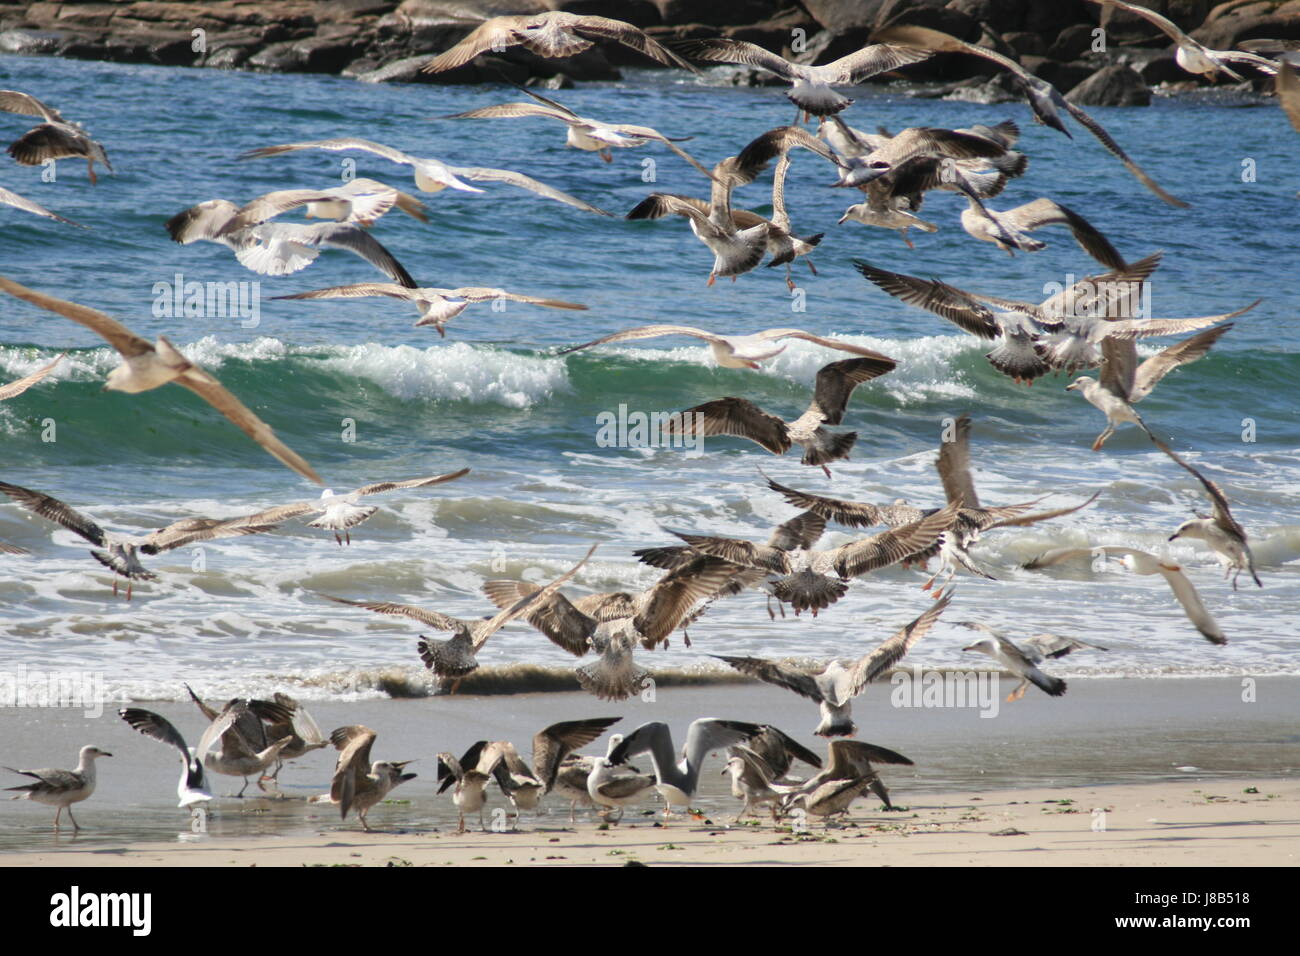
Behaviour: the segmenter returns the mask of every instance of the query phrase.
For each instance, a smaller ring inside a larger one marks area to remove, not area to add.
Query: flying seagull
[[[781,340],[793,338],[811,342],[818,345],[886,362],[895,361],[873,350],[837,339],[820,336],[796,328],[775,328],[745,335],[723,335],[692,327],[677,325],[647,325],[610,334],[592,341],[560,350],[557,354],[564,355],[603,344],[679,335],[700,339],[708,344],[715,360],[721,367],[758,369],[762,361],[775,357],[787,348],[787,343],[775,344]]]
[[[841,424],[850,397],[857,386],[889,372],[896,367],[896,360],[881,355],[832,362],[818,370],[812,401],[802,415],[790,422],[766,412],[747,399],[727,397],[702,404],[672,415],[663,426],[664,435],[732,436],[749,439],[776,455],[784,454],[796,443],[804,448],[801,464],[821,467],[829,478],[827,463],[846,458],[857,439],[857,432],[830,432],[824,426]]]
[[[341,185],[322,189],[300,189],[280,190],[267,193],[245,204],[215,234],[219,238],[257,226],[286,212],[305,207],[306,218],[320,218],[369,226],[394,207],[422,222],[427,222],[426,206],[413,196],[373,179],[355,178]]]
[[[58,830],[62,812],[66,808],[75,831],[81,829],[72,813],[71,804],[85,800],[93,794],[96,786],[95,760],[100,757],[112,757],[112,754],[92,745],[87,745],[80,749],[78,766],[74,771],[49,768],[20,770],[4,767],[11,772],[34,778],[37,782],[5,789],[19,792],[12,800],[25,799],[57,807],[53,829]]]
[[[1104,128],[1080,107],[1068,101],[1052,84],[1035,76],[1018,63],[995,51],[964,42],[946,33],[918,26],[902,25],[884,28],[873,35],[873,40],[917,47],[936,52],[966,53],[984,58],[1009,71],[1021,85],[1036,119],[1071,138],[1059,114],[1063,109],[1082,125],[1148,189],[1170,205],[1186,209],[1189,204],[1169,194],[1130,158]]]
[[[53,213],[37,203],[1,186],[0,188],[0,204],[7,205],[26,212],[84,228],[88,228],[83,225]]]
[[[588,306],[556,299],[542,298],[514,293],[499,288],[467,287],[452,289],[419,287],[407,288],[397,284],[375,282],[333,287],[276,297],[289,300],[385,297],[405,300],[415,304],[422,317],[414,324],[418,327],[433,326],[443,338],[447,323],[460,314],[472,304],[484,302],[518,302],[550,308],[572,310],[587,310]]]
[[[318,500],[299,502],[268,509],[249,517],[260,524],[277,524],[291,518],[317,512],[321,516],[309,522],[308,526],[332,531],[339,545],[350,544],[350,529],[366,521],[379,509],[375,506],[363,506],[359,504],[360,499],[367,496],[397,490],[430,487],[460,478],[469,472],[468,467],[455,472],[429,477],[395,481],[383,481],[364,485],[346,494],[337,495],[330,489],[325,489]]]
[[[409,761],[371,761],[371,749],[377,735],[373,730],[362,725],[351,725],[335,729],[330,736],[330,742],[339,751],[328,799],[339,806],[342,819],[354,808],[365,832],[373,832],[367,821],[367,813],[385,798],[391,790],[403,783],[415,778],[416,774],[403,772]]]
[[[1201,515],[1180,525],[1170,537],[1170,541],[1182,538],[1197,538],[1205,541],[1225,567],[1225,576],[1232,574],[1233,589],[1237,590],[1237,579],[1242,571],[1248,571],[1257,586],[1263,587],[1257,574],[1245,531],[1232,515],[1225,495],[1220,487],[1187,462],[1162,441],[1152,436],[1156,446],[1199,481],[1212,503],[1212,516]]]
[[[676,144],[692,137],[673,139],[649,127],[624,124],[609,124],[580,116],[561,104],[521,86],[519,91],[531,97],[535,102],[515,102],[484,107],[444,117],[448,119],[477,119],[538,117],[554,119],[566,124],[566,145],[580,150],[597,153],[605,162],[612,162],[611,148],[635,148],[651,141],[661,142],[707,177],[713,176],[709,170]]]
[[[0,386],[0,400],[6,400],[18,396],[53,372],[55,368],[67,353],[60,353],[54,360],[26,376],[11,383]]]
[[[1066,681],[1045,674],[1037,668],[1034,656],[1002,635],[985,627],[978,627],[989,635],[963,648],[963,652],[975,651],[988,655],[1003,668],[1020,679],[1019,685],[1006,698],[1008,703],[1022,698],[1030,682],[1050,696],[1061,696],[1067,691]]]
[[[803,113],[821,117],[839,113],[854,101],[834,91],[833,87],[858,85],[873,76],[928,59],[932,54],[925,50],[887,44],[872,44],[826,64],[815,66],[791,62],[750,42],[725,37],[680,41],[673,46],[682,53],[699,60],[756,67],[792,83],[787,96]]]
[[[240,263],[253,272],[266,275],[286,275],[295,273],[310,265],[318,258],[322,247],[344,249],[362,257],[377,269],[403,286],[414,287],[417,283],[391,253],[361,225],[353,222],[324,222],[311,224],[287,222],[269,222],[232,232],[226,229],[239,216],[239,207],[225,199],[214,199],[200,203],[173,216],[165,225],[173,240],[181,245],[208,240],[231,248]]]
[[[202,518],[182,519],[142,536],[125,535],[106,531],[92,520],[61,501],[51,496],[16,485],[0,482],[0,491],[34,513],[72,531],[102,550],[91,550],[91,555],[100,563],[114,572],[114,596],[117,596],[117,575],[127,578],[127,600],[131,599],[131,588],[133,580],[155,580],[157,576],[143,567],[138,560],[138,554],[152,555],[210,539],[262,533],[273,529],[276,524],[257,521],[255,516],[243,516],[225,520]]]
[[[544,13],[494,17],[486,20],[465,38],[424,65],[422,72],[437,73],[463,66],[485,52],[500,53],[511,47],[520,46],[542,58],[570,57],[591,48],[594,41],[615,41],[663,64],[698,72],[693,66],[631,24],[615,19],[597,16],[584,16],[562,11],[549,11]]]
[[[64,120],[59,111],[51,108],[29,94],[11,90],[0,90],[0,111],[40,117],[42,122],[9,145],[8,152],[20,165],[33,166],[64,158],[83,158],[87,159],[89,179],[93,185],[98,181],[93,166],[99,161],[112,173],[113,169],[101,144],[91,138],[81,125]]]
[[[933,626],[951,601],[952,591],[875,648],[856,660],[833,660],[819,672],[811,673],[777,662],[760,658],[713,655],[742,673],[762,681],[786,688],[819,704],[821,721],[813,733],[822,737],[853,736],[858,728],[851,719],[852,701],[874,680],[899,661]]]
[[[1225,645],[1228,641],[1222,630],[1202,602],[1198,593],[1190,581],[1183,573],[1181,567],[1149,553],[1123,546],[1100,545],[1087,548],[1065,548],[1050,550],[1024,565],[1026,569],[1035,569],[1048,567],[1086,556],[1095,560],[1110,557],[1118,558],[1126,568],[1140,575],[1162,575],[1194,627],[1212,644]]]
[[[1237,82],[1243,79],[1226,64],[1233,63],[1246,63],[1269,75],[1278,73],[1279,63],[1256,54],[1233,50],[1227,51],[1217,51],[1209,49],[1191,38],[1166,17],[1152,9],[1120,0],[1089,0],[1101,6],[1121,10],[1140,17],[1152,23],[1178,45],[1174,60],[1183,70],[1212,80],[1221,72]]]
[[[366,151],[395,163],[413,167],[415,184],[422,191],[435,193],[447,188],[465,192],[484,192],[464,181],[481,182],[498,182],[524,189],[546,198],[565,203],[588,212],[609,216],[608,212],[586,202],[515,171],[480,167],[459,167],[450,165],[436,159],[417,157],[379,143],[363,139],[350,137],[326,140],[301,142],[258,148],[245,153],[240,157],[246,159],[281,155],[288,152],[310,149],[337,151]]]
[[[1063,224],[1068,226],[1081,249],[1108,269],[1123,270],[1127,264],[1106,237],[1080,215],[1067,207],[1047,198],[1040,199],[1003,211],[994,210],[971,199],[968,208],[961,213],[962,228],[974,238],[993,243],[1013,256],[1015,251],[1036,252],[1046,248],[1046,244],[1026,234],[1048,225]]]
[[[60,315],[88,328],[103,337],[122,356],[122,364],[109,373],[105,389],[135,393],[157,388],[169,382],[188,388],[226,417],[272,455],[299,474],[319,484],[325,484],[311,466],[276,437],[269,426],[246,407],[213,376],[185,357],[164,335],[152,344],[102,312],[32,290],[4,277],[0,277],[0,288],[13,296]]]
[[[136,708],[125,708],[118,711],[119,716],[130,726],[145,736],[176,749],[181,759],[181,771],[177,788],[179,807],[186,808],[213,799],[208,789],[202,765],[196,758],[177,729],[161,715],[147,710]]]

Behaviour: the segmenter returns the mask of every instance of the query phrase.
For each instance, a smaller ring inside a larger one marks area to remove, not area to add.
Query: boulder
[[[661,24],[664,20],[658,5],[650,0],[561,0],[553,4],[554,9],[586,16],[601,16],[620,20],[642,28]],[[725,3],[715,2],[710,5],[714,8],[728,6]]]
[[[1038,34],[1027,32],[1010,32],[1001,35],[1001,40],[1019,56],[1046,56],[1048,44]]]
[[[1062,61],[1068,61],[1076,59],[1092,51],[1095,26],[1091,24],[1076,24],[1063,29],[1049,48],[1046,54],[1050,58]]]
[[[302,69],[300,57],[297,47],[297,41],[287,40],[274,43],[259,50],[247,59],[243,64],[250,69],[267,72],[297,72]]]
[[[1037,0],[1030,4],[1026,11],[1023,29],[1043,35],[1055,37],[1068,26],[1093,19],[1089,13],[1089,9],[1097,9],[1094,4],[1086,3],[1082,0]]]
[[[1022,65],[1034,75],[1050,83],[1063,93],[1068,92],[1084,81],[1096,71],[1096,66],[1081,62],[1072,62],[1064,63],[1053,59],[1037,57],[1027,57],[1022,60]]]
[[[874,27],[877,23],[879,11],[890,0],[803,0],[802,5],[821,26],[835,34],[856,28],[866,30]]]
[[[1171,42],[1160,28],[1139,15],[1115,8],[1093,7],[1093,18],[1105,28],[1111,43],[1148,42],[1152,45],[1166,45]],[[1146,7],[1160,13],[1187,33],[1203,24],[1210,9],[1210,0],[1129,0],[1137,5]]]
[[[1248,7],[1240,8],[1241,16],[1236,12],[1213,21],[1192,32],[1192,37],[1211,49],[1226,50],[1235,48],[1243,41],[1253,39],[1300,39],[1300,13],[1279,15],[1247,15]]]
[[[1140,74],[1148,85],[1155,86],[1164,83],[1180,82],[1189,79],[1190,75],[1176,64],[1174,48],[1159,51],[1139,62],[1135,60],[1130,63]]]
[[[940,31],[971,43],[981,38],[982,32],[978,21],[963,12],[940,5],[940,0],[920,0],[886,0],[878,12],[876,26],[881,27],[888,25],[907,25],[918,26]]]
[[[952,0],[946,6],[984,24],[998,34],[1024,32],[1028,9],[1035,0]]]
[[[1114,64],[1102,68],[1072,89],[1066,97],[1070,102],[1082,106],[1148,106],[1151,99],[1151,91],[1141,76],[1128,65]]]

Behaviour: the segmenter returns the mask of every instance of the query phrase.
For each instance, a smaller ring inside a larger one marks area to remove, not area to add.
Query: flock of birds
[[[1154,434],[1134,408],[1171,371],[1204,356],[1250,306],[1191,319],[1141,316],[1141,288],[1161,261],[1159,252],[1130,264],[1082,215],[1044,196],[1003,211],[988,206],[1027,166],[1015,124],[868,132],[849,127],[839,115],[853,102],[835,89],[940,53],[964,53],[992,60],[1018,81],[1037,120],[1069,136],[1062,113],[1079,122],[1149,190],[1173,206],[1187,205],[1157,185],[1092,117],[1013,61],[939,32],[912,26],[886,27],[865,48],[822,67],[797,64],[746,42],[720,39],[689,41],[669,50],[626,22],[559,12],[491,19],[425,69],[450,70],[487,51],[520,45],[543,57],[573,55],[597,40],[617,41],[666,64],[696,70],[690,61],[751,65],[788,80],[797,122],[771,130],[709,167],[658,130],[584,117],[528,89],[530,99],[457,113],[454,119],[543,118],[565,124],[567,144],[611,162],[612,150],[660,143],[700,173],[702,197],[653,192],[626,214],[629,219],[683,218],[714,257],[707,282],[748,273],[762,263],[789,267],[815,250],[821,235],[797,235],[786,203],[785,179],[797,149],[833,166],[836,185],[863,194],[840,219],[896,231],[937,229],[917,215],[929,190],[958,191],[968,202],[959,222],[969,235],[1013,254],[1045,247],[1031,232],[1061,224],[1105,270],[1038,304],[968,291],[854,260],[863,277],[883,291],[995,344],[987,361],[1017,384],[1100,366],[1100,377],[1078,376],[1070,384],[1108,420],[1094,451],[1121,425],[1133,424],[1203,487],[1213,511],[1182,523],[1169,537],[1203,540],[1236,581],[1243,571],[1261,586],[1249,544],[1221,488]],[[478,741],[462,755],[438,754],[439,793],[450,789],[461,818],[482,811],[493,780],[515,811],[532,810],[549,791],[615,820],[657,788],[666,811],[691,805],[707,755],[723,748],[742,816],[766,806],[778,822],[796,810],[831,819],[869,790],[890,806],[877,766],[911,764],[902,754],[853,739],[852,703],[932,629],[951,604],[957,569],[991,579],[969,551],[983,533],[1060,518],[1097,500],[1035,512],[1041,500],[982,506],[971,475],[971,418],[962,414],[943,438],[936,464],[945,500],[941,508],[859,502],[816,495],[767,480],[767,487],[799,511],[761,542],[677,531],[682,544],[637,550],[638,560],[665,572],[649,589],[570,596],[561,591],[595,552],[544,586],[510,580],[488,581],[482,589],[497,613],[473,620],[401,603],[321,597],[376,613],[407,617],[451,638],[419,638],[418,653],[443,689],[454,692],[493,633],[519,618],[575,657],[596,656],[574,673],[582,687],[603,700],[622,700],[640,692],[649,674],[634,661],[634,650],[662,647],[720,601],[755,587],[767,594],[769,616],[825,612],[856,580],[888,566],[940,566],[924,584],[935,603],[862,656],[811,670],[757,657],[719,656],[729,667],[817,703],[821,720],[812,733],[831,739],[824,760],[774,726],[702,717],[691,724],[679,759],[667,724],[653,721],[609,740],[604,756],[578,755],[621,717],[555,723],[534,736],[530,763],[507,741]],[[307,268],[325,247],[346,248],[392,280],[319,289],[280,298],[388,297],[409,301],[439,334],[470,305],[502,299],[557,309],[584,309],[581,304],[489,288],[423,288],[369,230],[392,207],[426,221],[424,202],[383,182],[359,177],[337,187],[275,191],[240,205],[222,198],[200,202],[166,222],[176,243],[219,242],[255,273],[283,276]],[[134,707],[119,711],[128,726],[176,750],[182,765],[177,791],[182,808],[209,801],[208,773],[274,782],[283,762],[331,745],[340,752],[327,801],[361,819],[395,787],[413,777],[404,761],[371,761],[376,732],[358,724],[324,735],[300,703],[280,693],[272,700],[235,699],[216,710],[189,691],[208,724],[194,749],[164,716]],[[677,324],[621,330],[559,353],[667,335],[704,340],[722,367],[758,369],[796,338],[851,355],[820,368],[807,411],[787,420],[739,397],[723,397],[670,416],[663,434],[742,437],[779,456],[799,444],[804,465],[822,468],[849,455],[857,433],[838,430],[856,388],[897,368],[897,360],[861,346],[790,327],[734,336]],[[184,518],[141,537],[108,531],[70,505],[40,491],[0,482],[4,496],[94,544],[93,557],[127,583],[155,578],[139,558],[207,539],[264,533],[302,515],[343,544],[377,509],[360,501],[374,494],[435,486],[467,475],[464,468],[449,474],[379,482],[230,519]],[[217,380],[161,335],[152,344],[102,312],[0,278],[2,291],[93,330],[122,356],[104,387],[136,394],[173,383],[194,391],[288,468],[321,485],[319,474]],[[361,151],[412,169],[417,190],[483,192],[475,183],[509,185],[594,215],[610,213],[521,173],[415,156],[370,140],[345,137],[262,147],[247,158],[277,156],[301,150]],[[8,152],[25,166],[76,156],[112,169],[103,146],[28,93],[0,90],[0,110],[41,118]],[[1007,700],[1019,699],[1030,684],[1055,697],[1067,688],[1038,665],[1075,651],[1107,649],[1056,634],[1013,640],[975,621],[962,621],[984,635],[963,650],[986,654],[1021,681]],[[1216,645],[1228,640],[1179,565],[1128,547],[1051,550],[1026,566],[1039,569],[1086,557],[1118,560],[1136,574],[1161,574],[1197,632]],[[1282,105],[1300,130],[1292,65],[1245,52],[1206,50],[1153,11],[1114,0],[1091,1],[1142,15],[1172,35],[1182,68],[1210,76],[1243,64],[1277,76]],[[9,790],[64,811],[94,793],[99,748],[86,746],[76,770],[18,770],[36,781]],[[770,218],[732,206],[732,191],[755,181],[775,159]],[[829,549],[816,548],[829,522],[851,529],[884,529]],[[0,400],[14,399],[52,373],[64,356],[0,390]],[[1139,363],[1136,340],[1185,332],[1194,334]],[[0,201],[29,213],[69,221],[2,188]],[[796,761],[817,771],[806,779],[789,775]],[[281,222],[294,209],[321,223]],[[652,775],[626,762],[649,753]],[[816,136],[800,124],[816,117]]]

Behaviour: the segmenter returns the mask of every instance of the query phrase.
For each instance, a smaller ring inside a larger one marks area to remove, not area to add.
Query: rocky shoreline
[[[486,16],[554,10],[614,17],[631,22],[661,41],[720,35],[750,41],[802,62],[823,63],[863,46],[872,31],[888,22],[927,26],[1002,52],[1086,105],[1147,105],[1154,85],[1182,91],[1206,84],[1177,68],[1169,40],[1144,19],[1080,0],[459,0],[208,0],[101,0],[97,2],[0,0],[0,53],[257,71],[337,74],[369,82],[477,83],[506,81],[562,87],[577,82],[619,79],[619,67],[659,67],[618,44],[601,44],[573,58],[545,60],[518,48],[479,57],[461,69],[433,75],[418,72],[431,55],[453,46]],[[1146,5],[1158,10],[1212,49],[1229,49],[1251,39],[1300,40],[1300,0],[1147,0]],[[991,64],[969,56],[941,55],[901,71],[907,80],[930,85],[929,95],[948,95],[989,103],[1018,96]],[[722,68],[715,75],[739,85],[760,85],[770,79],[755,70]],[[1271,80],[1251,80],[1257,89],[1271,89]]]

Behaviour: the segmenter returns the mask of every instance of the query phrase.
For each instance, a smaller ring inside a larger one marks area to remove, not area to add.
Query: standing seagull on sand
[[[482,740],[475,743],[458,759],[449,752],[441,752],[437,755],[438,763],[437,775],[440,782],[438,793],[443,793],[454,784],[452,797],[459,814],[457,833],[465,833],[465,813],[477,812],[481,830],[487,830],[483,817],[483,810],[486,804],[486,788],[492,778],[496,763],[500,760],[500,754],[493,754],[494,760],[485,766],[483,759],[489,741]]]
[[[100,757],[109,757],[113,755],[94,746],[88,745],[80,749],[79,762],[75,771],[48,768],[16,770],[6,767],[10,772],[35,778],[37,782],[5,789],[19,792],[12,800],[25,799],[57,807],[54,829],[58,830],[62,812],[66,808],[75,831],[81,829],[71,811],[71,804],[85,800],[93,794],[96,784],[95,760]]]
[[[362,497],[397,490],[429,487],[457,479],[468,473],[470,469],[466,468],[454,472],[426,478],[378,482],[364,485],[346,494],[337,495],[330,489],[325,489],[318,500],[300,502],[269,509],[248,518],[260,524],[277,524],[288,519],[316,512],[322,516],[307,523],[309,527],[331,530],[339,545],[350,544],[350,529],[366,521],[378,510],[377,506],[362,506],[357,503]]]
[[[1088,402],[1105,414],[1108,425],[1091,446],[1094,452],[1100,451],[1106,441],[1122,423],[1136,424],[1159,444],[1133,406],[1152,392],[1160,381],[1171,371],[1206,355],[1219,338],[1233,327],[1232,322],[1224,325],[1206,329],[1158,353],[1139,364],[1134,339],[1109,336],[1102,341],[1102,366],[1099,379],[1081,375],[1065,389],[1071,391],[1079,391]]]
[[[664,435],[731,436],[749,439],[776,455],[784,454],[796,443],[804,448],[801,464],[821,467],[829,478],[827,463],[847,458],[857,438],[857,432],[830,432],[822,426],[841,424],[850,397],[857,386],[893,370],[898,362],[886,356],[842,360],[826,365],[818,371],[812,400],[804,414],[790,422],[766,412],[745,398],[726,397],[689,408],[670,417],[663,427]]]
[[[173,747],[181,757],[181,771],[177,789],[179,800],[178,807],[185,808],[214,799],[208,789],[202,764],[198,761],[180,733],[172,724],[160,715],[151,711],[135,708],[126,708],[118,711],[119,716],[138,732],[161,743]]]
[[[886,362],[894,361],[876,351],[832,338],[822,337],[796,328],[775,328],[745,335],[723,335],[692,327],[676,325],[647,325],[610,334],[592,341],[560,350],[555,354],[564,355],[603,344],[679,335],[697,338],[707,343],[717,364],[721,367],[759,369],[761,362],[779,355],[788,347],[786,343],[776,344],[778,340],[793,338],[811,342],[818,345]]]
[[[1065,548],[1048,551],[1023,566],[1028,570],[1048,567],[1085,556],[1093,558],[1095,570],[1099,559],[1115,556],[1128,569],[1139,575],[1159,574],[1164,578],[1189,619],[1201,635],[1212,644],[1223,645],[1228,643],[1225,634],[1204,605],[1192,583],[1183,573],[1181,567],[1149,553],[1123,546],[1099,545],[1087,548]]]
[[[351,725],[335,729],[330,736],[330,742],[340,751],[327,799],[340,807],[341,818],[345,819],[354,807],[365,832],[374,832],[367,822],[367,813],[385,798],[389,792],[401,784],[415,778],[416,774],[402,772],[409,761],[370,761],[372,747],[377,735],[373,730],[362,725]]]
[[[1017,645],[1001,634],[981,624],[974,622],[960,622],[965,626],[982,631],[988,635],[972,644],[962,648],[963,652],[976,651],[983,653],[995,660],[1000,666],[1020,679],[1020,683],[1006,698],[1008,703],[1022,698],[1028,686],[1031,682],[1050,696],[1061,696],[1067,691],[1066,681],[1044,674],[1035,665],[1043,659],[1042,655]]]
[[[561,104],[521,86],[519,91],[535,99],[534,103],[516,102],[484,107],[444,117],[448,119],[475,119],[541,117],[558,120],[566,124],[566,145],[584,151],[595,152],[606,162],[612,162],[611,148],[634,148],[651,141],[661,142],[707,177],[713,176],[709,170],[675,144],[692,138],[675,139],[668,137],[649,127],[623,124],[607,124],[593,119],[581,117]]]
[[[1279,63],[1256,54],[1234,50],[1226,51],[1211,50],[1191,38],[1166,17],[1152,9],[1120,0],[1089,0],[1101,6],[1124,11],[1142,18],[1153,24],[1177,44],[1175,59],[1179,67],[1190,73],[1200,75],[1212,80],[1221,72],[1235,81],[1241,81],[1242,77],[1228,67],[1227,63],[1242,63],[1251,65],[1265,74],[1272,75],[1278,73]]]
[[[92,557],[115,573],[113,588],[115,597],[118,589],[117,574],[127,578],[127,600],[131,599],[132,580],[154,580],[158,577],[140,564],[137,554],[153,555],[204,540],[261,533],[272,530],[276,525],[254,520],[255,515],[223,520],[203,518],[183,519],[142,536],[130,536],[105,531],[94,521],[52,496],[0,481],[0,491],[37,515],[71,530],[103,551],[90,551]]]
[[[809,673],[778,662],[757,658],[714,655],[742,673],[768,683],[783,687],[818,703],[822,720],[813,733],[822,737],[853,736],[858,730],[851,717],[852,700],[866,689],[867,685],[899,661],[930,630],[951,601],[952,591],[885,641],[855,661],[833,660],[818,673]]]
[[[1174,452],[1163,441],[1152,437],[1157,447],[1198,480],[1211,500],[1214,512],[1210,516],[1201,515],[1180,525],[1170,537],[1170,541],[1182,538],[1197,538],[1205,541],[1225,567],[1225,576],[1232,574],[1233,589],[1237,590],[1237,579],[1242,571],[1248,571],[1257,585],[1263,587],[1257,574],[1245,531],[1232,515],[1225,495],[1220,487]]]
[[[696,792],[704,760],[710,752],[746,742],[764,731],[763,725],[737,721],[702,717],[689,725],[681,760],[676,761],[670,728],[664,722],[649,722],[635,729],[610,752],[608,760],[614,764],[623,763],[630,757],[649,751],[655,771],[656,786],[665,801],[665,819],[670,815],[673,806],[689,807]]]
[[[432,158],[421,158],[369,140],[349,137],[326,140],[301,142],[258,148],[245,153],[240,157],[245,159],[275,156],[289,152],[311,149],[334,151],[362,151],[372,153],[397,164],[413,166],[415,185],[422,191],[436,193],[447,188],[465,192],[479,193],[484,191],[466,183],[466,179],[477,182],[498,182],[524,189],[546,198],[561,202],[592,213],[608,216],[608,212],[586,202],[515,171],[480,167],[457,167]]]
[[[89,179],[93,185],[98,181],[93,166],[98,161],[112,173],[113,169],[101,144],[91,138],[81,125],[64,120],[59,111],[47,106],[31,95],[18,91],[0,90],[0,111],[41,117],[42,123],[30,130],[9,146],[8,151],[20,165],[33,166],[64,158],[86,158],[88,165]]]
[[[836,92],[832,87],[857,85],[875,75],[929,59],[932,53],[926,50],[886,44],[872,44],[826,64],[815,66],[793,62],[747,41],[725,38],[678,41],[674,46],[681,53],[699,60],[756,67],[792,83],[786,95],[804,115],[827,116],[843,110],[855,101]]]
[[[486,20],[461,41],[424,65],[421,72],[437,73],[463,66],[483,53],[501,53],[510,47],[519,46],[542,58],[556,58],[573,56],[593,47],[593,41],[615,41],[665,65],[699,72],[695,68],[633,25],[620,20],[597,16],[584,16],[562,11],[552,11],[543,13],[494,17]]]
[[[418,327],[433,326],[441,337],[445,337],[447,322],[464,312],[471,304],[486,302],[518,302],[550,308],[572,310],[587,310],[589,306],[555,299],[541,298],[509,292],[500,288],[477,287],[464,287],[453,289],[425,287],[405,287],[396,284],[375,282],[346,285],[275,297],[275,299],[294,300],[385,297],[406,300],[416,305],[421,317],[414,325]]]
[[[965,53],[985,58],[1010,72],[1021,85],[1029,105],[1038,121],[1055,129],[1073,139],[1063,122],[1059,111],[1064,110],[1089,131],[1111,153],[1119,159],[1133,176],[1165,202],[1176,207],[1186,208],[1189,204],[1171,195],[1162,188],[1128,156],[1104,128],[1084,110],[1069,101],[1049,82],[1033,75],[1020,64],[995,51],[964,42],[946,33],[918,26],[904,25],[888,27],[873,34],[872,40],[918,47],[935,52]]]
[[[294,722],[294,714],[284,705],[271,701],[238,698],[228,701],[219,712],[207,706],[189,686],[184,686],[202,713],[212,721],[203,733],[195,752],[195,759],[208,771],[225,775],[244,777],[244,785],[236,796],[242,797],[250,775],[259,774],[258,788],[264,790],[265,770],[279,759],[281,752],[294,743],[296,734],[286,728]],[[285,734],[278,739],[272,738],[268,732],[273,726]]]
[[[88,328],[105,339],[122,356],[122,363],[109,373],[104,389],[136,393],[158,388],[170,382],[191,390],[232,422],[273,456],[299,474],[319,484],[324,482],[310,465],[275,436],[271,428],[246,407],[213,376],[185,357],[166,337],[160,335],[155,345],[135,334],[111,317],[99,311],[35,291],[1,276],[0,288],[15,297],[62,316]]]

